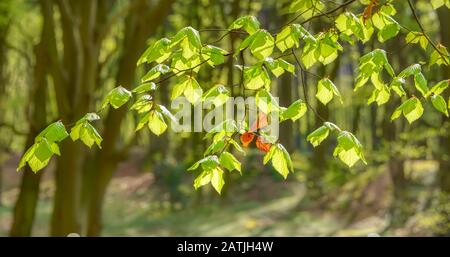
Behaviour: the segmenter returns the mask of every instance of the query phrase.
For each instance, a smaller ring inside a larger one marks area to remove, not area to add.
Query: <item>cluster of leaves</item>
[[[338,157],[340,160],[350,167],[352,167],[356,162],[360,160],[366,164],[366,161],[362,150],[362,146],[358,139],[350,132],[341,130],[338,126],[330,122],[325,122],[322,126],[318,128],[307,136],[307,140],[315,147],[319,146],[330,134],[332,132],[337,132],[337,145],[334,150],[333,155]]]
[[[327,65],[335,61],[343,49],[341,42],[354,44],[358,41],[363,44],[369,41],[375,33],[378,41],[382,43],[398,35],[402,27],[393,17],[397,13],[391,1],[378,5],[376,1],[360,1],[367,6],[361,14],[355,14],[346,10],[341,12],[333,22],[333,27],[314,35],[295,20],[301,17],[305,22],[324,15],[326,6],[319,0],[294,0],[289,7],[289,12],[295,13],[296,18],[281,28],[277,35],[265,30],[254,16],[244,16],[237,19],[228,27],[228,33],[239,31],[246,35],[234,53],[212,45],[202,43],[199,32],[191,27],[184,27],[172,37],[159,39],[146,49],[136,64],[153,65],[141,79],[141,83],[131,91],[120,86],[110,91],[103,100],[102,109],[110,105],[116,110],[133,100],[129,110],[135,111],[139,119],[136,130],[147,126],[151,132],[158,136],[168,130],[166,120],[177,121],[167,108],[155,102],[153,94],[160,83],[171,77],[177,77],[171,92],[171,100],[183,95],[193,105],[203,102],[211,102],[216,106],[222,106],[231,96],[225,85],[216,84],[209,88],[198,83],[196,76],[205,63],[213,68],[224,63],[227,56],[242,60],[241,64],[236,66],[242,73],[242,86],[254,92],[257,107],[265,116],[275,113],[280,122],[299,120],[307,110],[307,103],[299,99],[287,107],[281,107],[271,92],[272,77],[277,78],[287,71],[295,75],[296,67],[283,58],[289,50],[293,55],[297,49],[301,49],[301,63],[295,58],[300,69],[309,69],[318,63]],[[273,168],[285,178],[294,170],[289,153],[277,140],[264,133],[263,127],[268,125],[267,119],[258,121],[250,127],[243,121],[226,120],[206,134],[205,139],[211,142],[202,159],[193,164],[188,170],[201,170],[194,182],[195,189],[210,183],[219,195],[224,185],[225,170],[242,172],[241,162],[232,154],[233,150],[245,154],[245,149],[256,137],[256,147],[265,153],[263,164],[271,163]],[[376,49],[360,57],[354,89],[358,90],[369,82],[375,87],[367,103],[382,105],[388,102],[393,90],[400,98],[407,98],[392,114],[392,120],[403,115],[411,123],[423,115],[422,101],[430,100],[435,109],[448,116],[448,104],[441,94],[448,88],[449,80],[442,81],[430,88],[419,64],[413,64],[397,74],[390,64],[385,51],[381,49]],[[69,136],[63,123],[59,121],[50,125],[36,137],[35,142],[25,153],[20,162],[18,170],[27,163],[36,172],[46,166],[53,155],[60,155],[59,143]],[[350,167],[361,161],[366,164],[361,143],[352,133],[342,130],[333,123],[326,122],[305,138],[315,147],[319,145],[332,133],[336,134],[336,145],[333,155]],[[70,136],[73,141],[80,140],[89,147],[96,145],[101,148],[102,138],[91,123],[101,118],[95,113],[88,113],[71,128]],[[336,96],[342,102],[341,94],[334,83],[326,77],[318,80],[316,98],[325,106]],[[448,64],[448,52],[444,46],[438,44],[431,53],[429,64]],[[419,44],[425,51],[431,40],[422,32],[411,31],[405,36],[408,44]],[[415,89],[422,97],[408,96],[409,89],[404,88],[410,78],[413,82]],[[433,7],[450,6],[448,0],[432,0]],[[244,63],[243,57],[246,50],[252,55],[251,62]],[[283,55],[272,57],[277,50]]]
[[[372,94],[368,100],[368,104],[376,102],[379,106],[388,102],[391,96],[392,91],[396,93],[399,97],[407,97],[407,92],[405,89],[405,85],[410,77],[414,84],[414,88],[422,97],[424,101],[430,99],[434,108],[448,117],[448,106],[446,101],[441,94],[448,88],[449,80],[441,81],[429,89],[427,80],[423,74],[422,69],[420,64],[414,64],[409,66],[403,70],[397,75],[390,64],[384,50],[376,49],[360,58],[360,63],[357,71],[358,73],[356,80],[355,91],[364,86],[370,79],[371,83],[374,87]],[[421,101],[417,96],[412,95],[397,108],[391,116],[391,120],[396,119],[402,115],[411,123],[420,118],[423,114],[424,109]],[[383,81],[381,73],[384,69],[391,78],[391,82],[387,83]]]

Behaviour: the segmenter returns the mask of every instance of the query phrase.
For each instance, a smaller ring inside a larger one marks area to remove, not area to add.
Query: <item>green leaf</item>
[[[405,83],[405,79],[396,77],[391,81],[390,88],[395,92],[396,92],[399,97],[406,95],[406,93],[404,89],[403,90],[403,86]]]
[[[137,66],[143,63],[150,63],[154,61],[158,62],[156,63],[161,63],[166,60],[170,56],[171,52],[171,48],[170,46],[171,42],[170,40],[166,38],[162,38],[154,43],[153,45],[147,48],[147,49],[137,62]]]
[[[290,25],[285,27],[281,32],[277,34],[276,41],[276,45],[278,49],[282,52],[283,52],[294,47],[294,46],[298,48],[300,46],[300,42],[299,39],[309,38],[313,38],[312,37],[300,24],[292,24]]]
[[[295,74],[295,66],[282,59],[280,59],[274,60],[273,58],[269,57],[267,57],[264,61],[264,62],[271,71],[276,77],[278,77],[284,73],[286,71],[291,72],[289,73]]]
[[[447,89],[449,85],[450,81],[450,80],[445,80],[438,82],[436,85],[431,88],[427,95],[428,96],[432,94],[437,95],[439,95]]]
[[[414,78],[415,86],[418,91],[425,97],[428,93],[429,90],[427,85],[427,81],[423,74],[420,72],[416,74],[415,73]]]
[[[384,42],[393,37],[397,35],[400,30],[400,27],[398,23],[397,22],[386,25],[382,30],[380,30],[377,35],[379,42],[383,43]]]
[[[291,3],[291,4],[289,8],[289,12],[294,13],[298,13],[302,18],[307,19],[313,16],[314,15],[320,14],[325,7],[325,5],[319,0],[296,0]]]
[[[202,48],[202,54],[204,59],[208,59],[208,64],[209,64],[213,67],[214,67],[223,63],[224,63],[225,59],[224,55],[227,54],[227,51],[215,46],[208,45]]]
[[[231,153],[227,152],[223,152],[220,156],[219,161],[222,166],[230,171],[235,170],[241,172],[241,164]]]
[[[420,44],[421,47],[425,50],[426,50],[428,45],[428,41],[424,34],[420,32],[418,32],[412,31],[408,33],[405,40],[407,44]]]
[[[119,86],[110,91],[106,96],[101,107],[104,108],[109,104],[115,109],[117,109],[124,105],[131,97],[132,93],[126,89],[121,86]]]
[[[187,82],[186,87],[183,93],[184,95],[191,104],[195,104],[196,103],[201,99],[203,92],[202,88],[200,86],[197,81],[194,77],[189,77],[188,81]]]
[[[220,106],[225,103],[226,103],[229,98],[230,93],[226,88],[226,87],[220,84],[218,84],[213,87],[203,94],[202,99],[205,103],[210,102],[211,102],[216,106]]]
[[[135,110],[139,113],[149,112],[153,105],[152,97],[149,95],[145,94],[145,95],[140,96],[133,104],[130,108],[130,110]]]
[[[148,119],[148,126],[151,131],[156,135],[159,136],[163,133],[164,133],[167,128],[167,124],[166,124],[164,119],[161,113],[157,111],[153,110],[154,111],[151,111],[149,116]]]
[[[333,155],[337,157],[348,166],[351,167],[359,160],[361,160],[366,163],[364,156],[362,152],[362,146],[355,136],[351,133],[346,131],[341,131],[337,138],[338,143],[334,151]]]
[[[103,139],[102,138],[95,128],[89,123],[100,119],[100,117],[95,113],[88,113],[76,123],[76,124],[71,130],[70,136],[73,141],[75,141],[79,139],[86,145],[91,148],[94,143],[96,143],[101,150],[101,143]]]
[[[364,42],[365,41],[365,37],[363,25],[360,19],[356,17],[357,16],[350,12],[345,12],[338,16],[339,17],[335,20],[335,24],[339,31],[344,34],[348,36],[354,35],[360,40]]]
[[[193,164],[189,169],[188,167],[188,171],[196,170],[201,164],[201,167],[205,170],[211,170],[219,166],[219,160],[217,156],[215,155],[209,155],[211,156],[207,156]]]
[[[444,5],[446,0],[431,0],[431,4],[434,9],[436,9]]]
[[[228,30],[234,30],[243,28],[247,33],[252,34],[259,30],[260,24],[256,17],[252,16],[242,16],[244,17],[240,17],[237,19],[229,26]]]
[[[174,87],[172,93],[171,99],[173,100],[174,99],[182,94],[183,94],[190,103],[193,104],[197,103],[201,98],[203,93],[202,89],[195,78],[191,76],[184,76]]]
[[[432,66],[433,64],[442,65],[442,64],[446,65],[450,62],[449,55],[449,54],[446,47],[440,44],[438,44],[437,47],[439,51],[439,52],[436,50],[433,51],[430,57],[429,66]]]
[[[34,173],[35,173],[47,166],[53,154],[59,154],[59,149],[56,143],[49,142],[46,138],[42,138],[39,142],[37,142],[30,147],[25,153],[21,159],[18,166],[17,171],[24,167],[27,162],[28,164]]]
[[[232,133],[238,131],[238,127],[237,126],[236,121],[235,121],[231,119],[227,119],[216,126],[209,131],[208,132],[205,137],[211,136],[212,134],[224,131],[227,132]]]
[[[270,33],[265,30],[262,30],[262,29],[249,36],[243,41],[239,47],[240,52],[241,51],[248,47],[249,47],[251,52],[254,56],[260,60],[264,60],[264,59],[272,54],[274,46],[274,39]]]
[[[32,156],[28,162],[28,164],[34,173],[36,173],[40,170],[46,167],[48,164],[51,158],[49,158],[45,160],[42,161],[40,160],[34,155],[35,156]]]
[[[270,149],[269,148],[269,152],[267,152],[263,159],[263,164],[266,165],[272,158],[277,148],[275,145],[272,145]]]
[[[65,128],[65,127],[61,121],[58,121],[51,124],[38,134],[35,139],[35,143],[27,150],[21,159],[18,166],[17,170],[25,166],[27,162],[34,173],[44,168],[48,163],[53,155],[53,154],[60,155],[60,151],[57,142],[60,142],[69,136]],[[93,116],[85,115],[84,120],[86,116],[91,117]]]
[[[197,189],[201,187],[210,183],[211,181],[212,176],[212,172],[209,170],[205,170],[207,171],[203,171],[194,181],[194,188]]]
[[[162,64],[158,64],[148,71],[148,73],[142,77],[141,82],[143,83],[148,82],[157,78],[161,76],[160,75],[170,72],[170,67],[166,65]]]
[[[367,83],[370,77],[372,82],[376,87],[378,83],[379,84],[384,84],[379,78],[381,72],[384,68],[392,77],[395,77],[395,73],[392,67],[389,63],[385,51],[381,49],[375,49],[375,50],[366,54],[359,59],[359,66],[357,70],[356,84],[354,90],[356,91]],[[382,86],[378,85],[380,90]]]
[[[325,106],[329,101],[331,101],[334,95],[338,96],[340,99],[341,97],[340,93],[332,81],[327,78],[326,78],[319,80],[317,87],[317,91],[316,96],[320,102],[321,101]]]
[[[424,110],[420,100],[415,97],[412,97],[406,101],[399,106],[394,112],[391,117],[391,120],[397,119],[402,114],[403,114],[410,124],[422,116]]]
[[[271,148],[275,148],[271,154],[272,155],[271,159],[272,163],[272,165],[275,169],[278,172],[286,179],[290,171],[293,172],[293,167],[291,159],[289,154],[285,148],[280,144],[276,144],[271,147]]]
[[[221,191],[225,183],[225,181],[223,177],[224,174],[223,170],[219,167],[217,167],[211,170],[212,173],[211,182],[211,183],[214,189],[220,194],[221,194]]]
[[[305,66],[306,69],[308,69],[314,65],[318,60],[318,57],[316,57],[316,49],[318,46],[317,42],[315,41],[307,42],[309,41],[307,41],[304,46],[301,58],[302,61]]]
[[[224,149],[225,145],[225,141],[221,140],[223,141],[213,141],[213,143],[205,150],[204,155],[207,155],[216,153]]]
[[[84,142],[88,147],[93,147],[91,146],[95,143],[101,150],[101,143],[103,140],[99,133],[97,131],[91,124],[87,123],[84,126],[84,130],[81,130],[80,133],[80,137],[83,143]]]
[[[307,136],[307,141],[308,141],[315,147],[317,147],[319,145],[328,137],[330,130],[331,129],[326,126],[322,126],[320,127],[311,133]]]
[[[18,171],[25,166],[28,161],[33,157],[35,150],[37,146],[37,144],[34,144],[28,148],[25,152],[21,158],[19,162],[19,164],[16,170],[17,171]]]
[[[37,143],[37,146],[34,153],[35,157],[42,162],[43,162],[49,159],[53,156],[53,152],[51,147],[47,139],[43,138],[42,139],[41,141]]]
[[[404,69],[397,77],[402,78],[406,78],[413,75],[419,74],[421,71],[421,65],[419,64],[413,64]]]
[[[80,123],[73,127],[71,131],[70,135],[73,141],[75,141],[79,139],[86,145],[90,148],[92,147],[94,143],[101,149],[101,143],[103,139],[97,131],[89,122],[85,121],[85,122]]]
[[[315,59],[322,63],[324,66],[334,61],[338,56],[338,52],[343,50],[342,46],[338,43],[338,35],[330,31],[326,33],[320,33],[317,39],[316,43],[311,45],[311,49],[307,49],[314,52]]]
[[[382,105],[386,103],[387,103],[390,98],[390,89],[385,86],[384,86],[380,89],[375,89],[372,94],[370,98],[368,100],[368,104],[370,104],[374,102],[377,102],[378,106]]]
[[[306,113],[307,109],[307,105],[300,99],[299,99],[294,102],[286,109],[282,111],[281,116],[281,120],[283,121],[289,119],[290,119],[294,122],[300,118]]]
[[[268,88],[270,88],[271,81],[268,73],[266,69],[260,65],[255,65],[248,67],[244,67],[244,84],[247,89],[255,90],[259,89],[263,87]]]
[[[257,106],[263,113],[268,114],[275,111],[275,112],[279,111],[280,108],[277,99],[274,97],[272,95],[269,91],[262,89],[257,92],[255,100]]]
[[[172,69],[177,71],[176,76],[180,76],[184,74],[188,71],[196,72],[197,74],[201,67],[201,62],[203,61],[200,54],[196,54],[194,55],[190,58],[186,58],[183,56],[183,52],[180,50],[181,51],[177,51],[173,54],[172,61],[171,65]]]
[[[440,95],[434,95],[431,97],[432,105],[433,105],[435,109],[444,114],[448,117],[449,117],[448,109],[447,108],[447,104],[444,98]]]
[[[35,140],[35,143],[39,141],[43,138],[47,139],[50,142],[59,142],[63,140],[69,136],[69,135],[66,130],[64,124],[60,121],[58,121],[53,123],[46,127],[43,131],[39,133]]]
[[[156,90],[157,87],[155,83],[154,82],[150,82],[148,83],[144,83],[140,85],[131,91],[134,93],[140,94]]]
[[[193,52],[200,51],[202,47],[202,45],[199,33],[197,30],[189,26],[184,28],[177,32],[177,33],[172,39],[171,43],[171,47],[173,47],[179,44],[181,44],[181,48],[183,49],[183,55],[186,58],[192,57],[193,53],[188,53],[191,51]]]
[[[375,13],[372,17],[372,21],[375,27],[379,30],[377,34],[378,40],[378,41],[382,43],[393,37],[397,35],[400,30],[400,26],[391,16],[387,14],[382,12],[377,12],[379,13]]]

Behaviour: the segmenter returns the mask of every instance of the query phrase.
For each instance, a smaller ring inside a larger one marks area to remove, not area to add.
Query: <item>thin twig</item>
[[[313,112],[322,122],[326,122],[326,121],[315,109],[309,102],[307,98],[306,80],[305,75],[305,70],[302,66],[298,58],[293,49],[291,50],[296,62],[298,65],[300,69],[301,73],[302,85],[304,97],[304,100],[306,104]]]
[[[440,51],[440,50],[425,31],[425,30],[418,16],[415,8],[411,0],[408,0],[408,4],[419,27],[421,31],[429,43],[438,53],[446,64],[448,66],[450,66],[450,65],[447,59],[448,57]]]

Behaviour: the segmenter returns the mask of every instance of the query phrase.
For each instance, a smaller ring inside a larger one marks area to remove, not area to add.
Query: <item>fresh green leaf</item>
[[[148,73],[142,77],[141,82],[143,83],[148,82],[157,78],[161,75],[170,72],[170,67],[166,65],[162,64],[158,64],[148,71]]]
[[[219,161],[222,166],[230,171],[235,170],[241,172],[241,164],[231,153],[227,152],[223,152],[220,156]]]
[[[123,105],[128,102],[128,101],[131,97],[132,93],[126,89],[121,86],[119,86],[110,91],[106,96],[101,107],[104,108],[109,104],[115,109],[119,108]]]
[[[308,141],[315,147],[317,147],[319,145],[328,137],[330,130],[327,126],[322,126],[320,127],[311,133],[307,136],[307,141]]]
[[[290,119],[295,122],[297,120],[303,116],[306,113],[307,109],[307,105],[300,99],[299,99],[294,102],[286,109],[282,111],[281,116],[281,120],[283,121],[289,119]]]
[[[410,124],[422,116],[424,110],[420,100],[415,97],[412,97],[406,101],[399,106],[394,112],[391,117],[391,120],[397,119],[402,114],[403,114]]]
[[[239,47],[240,52],[241,51],[248,47],[249,47],[251,52],[254,56],[260,60],[264,60],[264,59],[272,54],[274,46],[274,39],[270,33],[265,30],[261,29],[247,37],[241,44]]]
[[[440,95],[433,95],[431,98],[432,104],[435,109],[444,114],[448,117],[449,117],[448,109],[447,108],[447,104],[444,98]]]
[[[330,101],[331,101],[334,95],[338,96],[341,100],[341,96],[340,93],[337,88],[332,81],[327,78],[326,78],[319,80],[317,87],[317,91],[316,95],[317,99],[323,103],[325,105]]]
[[[166,124],[164,119],[161,113],[155,110],[151,111],[149,116],[148,119],[148,126],[151,131],[156,135],[159,136],[163,133],[164,133],[167,128],[167,124]]]
[[[448,87],[450,82],[450,80],[445,80],[438,82],[436,85],[431,88],[427,95],[428,97],[430,94],[439,95],[445,91]]]
[[[238,29],[243,28],[247,33],[252,34],[259,30],[260,24],[256,17],[252,16],[244,16],[237,19],[229,26],[228,30],[234,30]]]
[[[171,52],[171,48],[170,46],[171,42],[170,40],[166,38],[162,38],[154,43],[153,45],[147,48],[147,49],[137,62],[137,66],[138,65],[145,63],[150,63],[154,61],[158,62],[156,63],[161,63],[165,61],[170,56]]]

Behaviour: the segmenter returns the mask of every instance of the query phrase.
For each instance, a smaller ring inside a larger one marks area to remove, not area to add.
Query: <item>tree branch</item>
[[[418,16],[415,8],[411,0],[407,0],[408,2],[408,4],[413,14],[413,16],[421,31],[429,43],[438,53],[446,64],[448,66],[450,66],[450,64],[447,59],[448,57],[440,51],[440,50],[425,31],[425,30]]]

